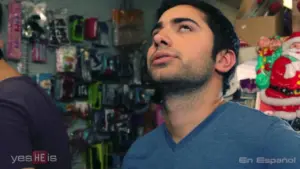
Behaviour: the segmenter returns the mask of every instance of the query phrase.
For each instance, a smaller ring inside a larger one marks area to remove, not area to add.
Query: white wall
[[[216,5],[215,6],[221,10],[224,14],[226,16],[227,16],[230,21],[234,24],[235,22],[236,15],[238,11],[238,9],[231,7],[225,4],[220,2],[221,1],[217,1]]]

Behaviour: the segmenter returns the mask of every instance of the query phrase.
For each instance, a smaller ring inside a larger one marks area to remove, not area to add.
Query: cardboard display
[[[269,37],[277,35],[281,36],[284,35],[283,11],[278,12],[275,16],[263,16],[244,19],[237,19],[235,25],[235,29],[239,37],[240,38],[247,42],[249,45],[254,46],[256,45],[258,40],[261,36],[265,36]]]

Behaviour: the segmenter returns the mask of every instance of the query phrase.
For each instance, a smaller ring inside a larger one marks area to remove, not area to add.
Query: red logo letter
[[[33,151],[32,159],[32,163],[35,164],[44,164],[48,163],[48,153],[45,151]]]

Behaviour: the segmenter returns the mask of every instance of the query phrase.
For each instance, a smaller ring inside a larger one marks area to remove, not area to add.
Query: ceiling
[[[239,9],[240,5],[242,1],[243,0],[218,0],[218,1],[223,3],[234,8]]]

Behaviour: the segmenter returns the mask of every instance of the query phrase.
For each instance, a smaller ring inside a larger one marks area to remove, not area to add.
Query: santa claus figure
[[[270,84],[268,88],[261,91],[261,100],[265,103],[272,106],[273,111],[268,111],[264,113],[276,116],[288,120],[292,120],[300,116],[300,32],[296,32],[291,35],[282,45],[283,54],[273,63],[270,76]]]

